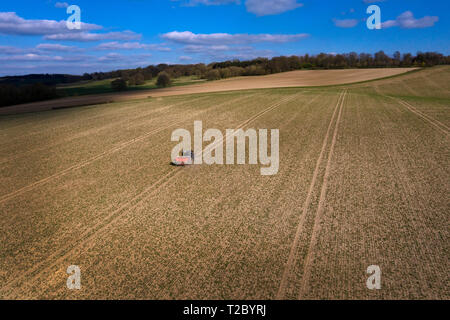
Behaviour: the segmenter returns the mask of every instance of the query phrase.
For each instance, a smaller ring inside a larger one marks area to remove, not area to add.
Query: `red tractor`
[[[191,151],[183,151],[182,155],[175,158],[175,159],[172,163],[173,165],[178,166],[192,165],[194,162],[194,153],[191,149]]]

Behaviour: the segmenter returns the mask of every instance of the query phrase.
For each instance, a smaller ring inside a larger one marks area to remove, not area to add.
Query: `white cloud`
[[[135,68],[136,67],[145,67],[155,62],[150,61],[151,54],[131,55],[123,55],[111,53],[111,54],[101,57],[90,55],[67,56],[31,54],[10,56],[0,56],[0,75],[15,74],[13,75],[35,73],[60,73],[81,74],[85,72],[94,72],[110,70]]]
[[[246,60],[249,59],[253,59],[259,57],[270,57],[275,54],[270,50],[262,50],[256,49],[250,46],[221,45],[188,45],[183,48],[183,51],[189,54],[199,54],[204,57],[204,59],[217,61],[221,60],[242,59]]]
[[[45,51],[54,51],[71,52],[80,51],[80,48],[58,44],[40,44],[36,46],[36,50],[37,49]]]
[[[137,42],[125,42],[123,43],[115,41],[113,42],[109,42],[100,44],[96,48],[100,50],[131,50],[142,49],[159,51],[166,52],[171,51],[171,48],[158,44],[145,44]]]
[[[239,59],[243,60],[252,59],[259,57],[270,57],[274,55],[273,51],[257,49],[248,45],[259,43],[284,43],[298,41],[307,37],[307,34],[296,34],[292,35],[280,34],[230,34],[226,33],[206,34],[195,34],[189,31],[181,32],[174,31],[160,36],[166,40],[185,45],[182,50],[189,55],[192,54],[203,56],[203,60],[217,61],[222,60]]]
[[[302,3],[298,3],[297,0],[247,0],[246,5],[247,11],[259,16],[274,15],[299,8],[304,5]]]
[[[252,13],[258,16],[274,15],[282,13],[296,9],[304,5],[296,0],[246,0],[245,3],[248,12]],[[238,0],[174,0],[170,1],[177,2],[183,2],[182,6],[195,6],[202,5],[211,6],[222,5],[235,4],[240,5],[242,1]]]
[[[356,19],[333,19],[334,24],[338,27],[343,28],[351,28],[355,27],[358,23],[359,21]]]
[[[109,53],[104,56],[100,57],[97,58],[97,61],[101,63],[115,63],[113,64],[122,63],[129,63],[133,65],[135,64],[148,63],[148,59],[153,55],[149,54],[144,54],[124,55],[112,52],[114,53]],[[88,61],[92,61],[93,59],[91,56],[91,60],[85,60]]]
[[[192,57],[188,56],[181,56],[180,55],[179,60],[183,62],[188,62],[192,60]]]
[[[44,39],[48,40],[67,41],[73,41],[88,42],[92,41],[113,40],[119,40],[123,41],[138,40],[141,38],[141,34],[137,34],[131,31],[124,31],[120,32],[98,33],[83,32],[69,33],[53,34],[45,36]]]
[[[14,12],[0,12],[0,34],[15,35],[50,35],[60,33],[67,33],[74,30],[69,30],[66,25],[66,21],[44,20],[28,20],[20,17]],[[82,23],[81,28],[83,31],[98,30],[103,28],[101,26],[93,24]]]
[[[120,40],[124,41],[137,40],[141,39],[141,35],[130,31],[113,32],[103,33],[93,33],[89,31],[102,29],[103,27],[99,25],[85,23],[81,22],[81,30],[70,30],[67,28],[66,21],[44,20],[28,20],[18,16],[15,12],[0,12],[0,34],[13,35],[40,36],[38,35],[44,36],[44,39],[49,40],[72,41],[79,41],[83,42],[90,41],[113,40]]]
[[[98,58],[98,61],[104,62],[107,61],[120,61],[123,57],[123,56],[117,53],[109,53],[106,55]]]
[[[43,56],[41,55],[29,53],[30,54],[16,55],[6,56],[2,56],[0,57],[0,61],[49,61],[54,59],[52,58],[56,58],[53,60],[58,60],[60,57]]]
[[[25,51],[21,48],[19,48],[11,46],[0,46],[0,53],[3,54],[7,55],[12,54],[19,54],[24,52]]]
[[[227,51],[231,49],[231,47],[226,45],[215,45],[211,46],[199,45],[188,45],[183,48],[184,52],[193,53],[203,53],[219,51]]]
[[[415,19],[413,13],[410,11],[406,11],[399,16],[394,20],[389,20],[382,23],[382,28],[399,27],[407,29],[432,27],[440,19],[436,16],[426,16],[419,19]]]
[[[34,55],[46,54],[50,52],[59,52],[74,53],[78,53],[84,51],[85,49],[80,48],[73,46],[67,46],[59,44],[52,44],[45,43],[39,44],[33,48],[22,48],[11,46],[0,46],[0,55],[17,55],[36,54]],[[32,55],[28,57],[33,57]]]
[[[228,44],[237,44],[260,43],[264,42],[273,43],[278,43],[295,42],[308,37],[308,34],[294,34],[290,35],[286,34],[231,34],[225,33],[203,34],[195,34],[189,31],[180,32],[174,31],[162,35],[163,39],[177,43],[190,44],[210,45],[217,44],[221,45]]]
[[[65,8],[69,7],[69,4],[66,2],[56,2],[55,5],[56,8]]]
[[[0,61],[5,62],[13,61],[20,62],[40,62],[44,61],[59,62],[74,62],[81,61],[86,58],[83,56],[58,56],[44,55],[32,53],[26,53],[28,54],[16,55],[4,56],[0,56]]]
[[[261,57],[265,57],[269,58],[274,56],[274,52],[270,50],[257,50],[252,48],[251,50],[241,51],[219,52],[213,52],[209,53],[208,58],[214,61],[221,61],[238,59],[241,60],[248,60],[255,59]]]

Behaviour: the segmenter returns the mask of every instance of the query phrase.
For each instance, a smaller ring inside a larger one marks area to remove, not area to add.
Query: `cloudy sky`
[[[373,53],[381,49],[390,54],[397,50],[402,52],[435,51],[450,54],[450,29],[448,0],[271,0],[82,0],[65,1],[45,0],[0,1],[0,75],[13,75],[33,73],[64,73],[81,74],[85,72],[106,71],[121,68],[131,68],[161,63],[190,63],[219,61],[229,59],[249,59],[261,56],[268,57],[279,55],[330,53],[339,53],[352,51]],[[376,3],[381,9],[382,30],[370,30],[366,27],[367,7]],[[69,5],[78,5],[81,9],[81,30],[69,30],[65,22],[69,16],[66,11]]]

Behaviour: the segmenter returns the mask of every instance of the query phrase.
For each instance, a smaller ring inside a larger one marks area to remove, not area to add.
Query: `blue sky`
[[[448,0],[387,0],[381,1],[369,0],[136,0],[93,1],[89,0],[57,1],[51,0],[17,0],[1,2],[0,7],[0,75],[10,75],[34,73],[64,73],[81,74],[85,72],[106,71],[121,68],[131,68],[161,63],[190,63],[218,61],[237,58],[243,60],[261,56],[270,57],[280,55],[357,52],[373,53],[381,49],[390,54],[397,50],[401,52],[436,51],[450,55],[449,37],[450,29],[449,15],[450,4]],[[366,26],[366,8],[373,3],[381,8],[382,30],[369,30]],[[65,22],[69,16],[66,12],[68,5],[78,5],[81,10],[81,30],[68,30]]]

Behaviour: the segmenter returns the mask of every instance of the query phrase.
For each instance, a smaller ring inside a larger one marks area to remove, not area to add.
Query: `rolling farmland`
[[[362,83],[326,87],[254,89],[216,93],[206,92],[119,102],[43,112],[0,117],[0,299],[63,298],[70,299],[450,299],[449,276],[450,106],[450,67],[434,67],[395,77]],[[205,128],[216,128],[223,131],[229,128],[280,129],[280,170],[275,176],[260,176],[260,165],[198,165],[182,168],[170,166],[171,132],[178,128],[192,129],[194,120],[202,120]],[[71,265],[81,266],[83,289],[72,291],[66,289],[67,269]],[[368,265],[380,265],[382,272],[382,290],[366,289]]]
[[[66,94],[89,94],[80,96],[74,96],[46,101],[36,102],[0,108],[0,115],[14,114],[49,110],[106,103],[121,102],[152,97],[154,98],[170,96],[229,91],[235,90],[289,87],[304,87],[345,84],[376,79],[386,77],[394,76],[416,70],[418,68],[380,68],[378,69],[354,69],[332,70],[302,70],[255,77],[240,77],[204,82],[191,78],[183,77],[176,80],[172,87],[167,88],[155,89],[154,81],[148,81],[145,85],[131,88],[128,92],[110,93],[111,89],[108,80],[98,81],[69,86],[61,87],[60,90],[66,90]]]

